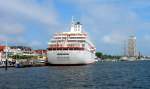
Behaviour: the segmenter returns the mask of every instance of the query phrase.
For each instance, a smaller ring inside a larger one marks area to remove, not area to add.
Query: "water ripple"
[[[51,67],[53,66],[43,67],[21,68],[20,69],[10,68],[6,72],[4,69],[0,69],[0,89],[149,89],[150,83],[150,70],[149,72],[150,62],[148,61],[140,61],[138,62],[100,62],[92,65],[82,66],[59,66]]]

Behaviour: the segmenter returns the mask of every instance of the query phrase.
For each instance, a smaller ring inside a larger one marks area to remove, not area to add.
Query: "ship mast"
[[[127,52],[126,45],[126,41],[124,41],[124,56],[127,56]]]
[[[72,16],[72,24],[74,24],[75,20],[74,16]]]
[[[74,27],[75,24],[75,21],[73,20],[75,20],[73,16],[72,15],[72,19],[70,31],[73,32],[74,30],[75,25]]]

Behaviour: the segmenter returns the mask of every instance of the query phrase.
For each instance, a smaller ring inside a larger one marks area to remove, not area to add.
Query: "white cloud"
[[[39,47],[43,44],[39,41],[35,40],[27,44],[30,46],[35,48],[38,47]]]
[[[3,0],[2,2],[1,0],[0,6],[0,10],[3,11],[7,12],[8,14],[12,14],[19,15],[17,14],[23,15],[22,20],[23,18],[27,19],[31,19],[39,21],[45,24],[57,24],[56,17],[57,19],[57,15],[56,11],[52,10],[55,8],[52,7],[47,7],[46,9],[46,6],[44,7],[41,6],[36,3],[31,1],[32,0],[12,0],[14,1],[10,0]],[[52,2],[53,1],[49,2],[49,5],[51,6],[53,5]]]
[[[6,41],[8,38],[6,36],[2,35],[0,35],[0,41]]]
[[[59,18],[59,16],[56,9],[55,10],[53,0],[45,0],[39,1],[43,3],[39,3],[38,1],[39,0],[4,0],[0,1],[0,41],[4,41],[7,40],[14,43],[15,44],[20,44],[34,46],[40,46],[40,43],[36,41],[34,41],[29,44],[28,43],[27,39],[23,36],[29,36],[27,35],[29,34],[33,34],[33,40],[36,40],[34,33],[28,33],[28,31],[34,29],[34,26],[36,29],[36,25],[39,24],[41,24],[38,26],[42,29],[41,30],[45,29],[50,30],[50,31],[56,28],[60,28],[59,23],[58,16]],[[33,23],[35,25],[32,27],[28,27],[30,26],[28,25],[32,26]],[[39,29],[36,31],[40,30],[40,29]]]
[[[73,9],[70,12],[70,8],[68,8],[69,13],[65,13],[65,15],[69,16],[70,14],[78,12],[77,14],[81,15],[81,21],[83,22],[85,30],[89,33],[90,37],[94,40],[97,46],[97,49],[101,49],[99,45],[112,44],[113,44],[114,48],[118,46],[121,42],[123,40],[130,35],[133,34],[144,32],[149,32],[148,29],[150,29],[149,23],[150,23],[146,18],[145,22],[140,14],[139,14],[137,9],[144,10],[142,11],[146,10],[141,8],[146,8],[150,5],[147,1],[149,0],[135,0],[131,1],[109,0],[61,0],[57,2],[59,2],[62,4],[72,6]],[[0,25],[0,32],[2,34],[18,34],[31,29],[26,29],[26,24],[32,22],[30,23],[36,22],[40,23],[40,26],[44,25],[48,26],[52,34],[55,30],[52,31],[51,29],[57,29],[57,32],[59,29],[63,30],[62,26],[60,24],[60,19],[59,17],[63,18],[64,13],[61,12],[65,12],[63,11],[58,12],[56,6],[54,6],[53,0],[38,0],[43,3],[37,3],[37,0],[2,0],[0,3],[0,24],[2,23],[2,25]],[[32,46],[37,45],[37,46],[41,44],[37,41],[33,41],[31,44]],[[8,37],[4,36],[0,36],[0,38],[8,38],[9,36]],[[18,42],[23,42],[20,40],[16,38],[18,37],[14,38],[12,38],[18,40]],[[143,39],[149,39],[149,37],[148,36]],[[61,16],[60,13],[61,13],[63,14]],[[36,40],[36,38],[32,39]],[[111,48],[106,47],[109,49]],[[107,48],[102,48],[105,49]]]
[[[24,29],[22,25],[20,24],[6,23],[0,22],[0,33],[3,34],[20,34],[24,32]]]
[[[6,41],[11,42],[16,42],[16,39],[18,38],[7,37],[9,36],[0,34],[0,42],[2,42],[2,43]]]
[[[145,36],[144,34],[144,39],[143,40],[147,41],[149,44],[150,39],[150,35],[146,34]]]
[[[114,33],[116,34],[105,35],[102,39],[102,40],[104,43],[114,45],[112,44],[118,45],[119,43],[119,45],[123,43],[126,39],[126,37],[120,34],[118,34]]]
[[[149,32],[146,30],[150,29],[149,22],[146,22],[149,20],[144,20],[140,14],[142,14],[137,12],[138,6],[144,7],[148,0],[144,0],[142,4],[139,3],[139,0],[135,0],[130,2],[131,1],[126,1],[112,0],[109,2],[111,0],[73,0],[75,1],[68,0],[64,0],[65,2],[74,6],[75,8],[76,9],[81,11],[82,12],[82,16],[81,18],[86,27],[85,31],[89,31],[90,35],[92,35],[92,39],[102,38],[101,39],[103,40],[96,40],[95,39],[98,50],[99,48],[101,49],[99,45],[104,45],[104,43],[115,44],[117,45],[115,46],[114,44],[114,48],[118,46],[118,43],[121,43],[122,40],[127,39],[127,37],[133,34],[139,34],[142,32]],[[150,6],[150,4],[146,4],[146,6]],[[138,38],[138,40],[143,40],[139,38]],[[134,7],[131,6],[133,5]],[[140,36],[143,34],[139,35]],[[108,48],[103,48],[106,49]],[[117,3],[118,2],[120,3]]]

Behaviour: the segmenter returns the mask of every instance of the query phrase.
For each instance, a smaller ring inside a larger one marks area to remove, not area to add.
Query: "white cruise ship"
[[[87,33],[83,32],[82,29],[82,24],[79,22],[74,21],[74,19],[72,19],[72,25],[71,23],[70,31],[68,32],[55,33],[53,37],[49,43],[47,44],[49,45],[47,53],[48,55],[48,63],[54,65],[78,65],[94,63],[95,61],[95,51],[96,49],[92,43],[89,39]]]

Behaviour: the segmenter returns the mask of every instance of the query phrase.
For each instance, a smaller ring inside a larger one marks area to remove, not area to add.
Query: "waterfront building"
[[[41,50],[43,49],[39,50],[33,50],[33,52],[34,54],[43,56],[47,55],[47,50]]]
[[[136,47],[136,37],[132,35],[132,36],[129,37],[128,42],[128,56],[131,57],[136,57],[137,56]]]
[[[11,53],[13,55],[19,54],[24,55],[31,55],[32,53],[32,49],[30,47],[22,46],[11,46],[10,48],[12,49],[8,50],[10,54]]]
[[[37,58],[37,60],[41,61],[39,62],[43,62],[47,61],[47,50],[40,49],[38,50],[33,50],[34,57],[35,55]]]
[[[0,46],[0,61],[5,61],[6,60],[5,56],[6,58],[6,51],[8,56],[19,55],[33,55],[32,50],[30,47],[18,46],[7,46],[7,48],[6,50],[6,46]],[[9,58],[7,59],[11,61],[13,59]]]
[[[5,48],[5,46],[0,46],[0,61],[2,61],[3,56],[3,52]]]
[[[5,61],[4,57],[5,59],[5,52],[6,46],[0,45],[0,61]]]
[[[2,59],[2,53],[0,51],[0,62]]]

